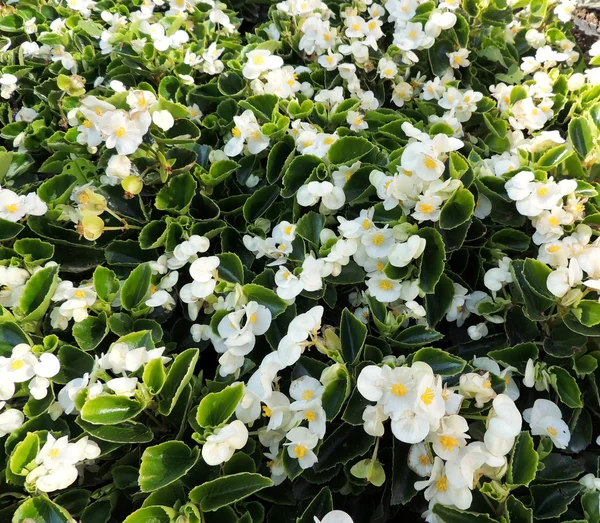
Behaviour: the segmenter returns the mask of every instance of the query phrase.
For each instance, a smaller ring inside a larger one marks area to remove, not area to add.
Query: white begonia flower
[[[571,435],[568,425],[562,419],[562,414],[559,407],[554,403],[545,399],[537,399],[532,408],[526,409],[523,413],[523,417],[530,425],[532,435],[546,436],[550,437],[555,447],[559,449],[564,449],[568,446]]]
[[[257,154],[269,146],[269,138],[263,134],[254,114],[251,110],[247,110],[239,116],[234,116],[235,127],[232,130],[232,138],[226,144],[223,150],[228,157],[238,156],[243,150],[244,146],[247,142],[248,151],[252,154]]]
[[[126,396],[133,396],[137,387],[138,379],[134,377],[133,378],[125,377],[121,377],[119,378],[115,378],[106,382],[106,386],[116,394]]]
[[[475,341],[480,339],[488,335],[489,330],[485,322],[482,322],[477,324],[469,326],[467,332],[470,338]]]
[[[488,371],[504,379],[506,386],[504,393],[515,402],[518,399],[520,395],[519,389],[511,375],[516,369],[513,367],[509,366],[502,370],[498,364],[490,358],[486,357],[477,357],[473,359],[473,364],[476,368]]]
[[[561,298],[564,296],[574,287],[581,284],[583,279],[583,272],[578,262],[577,258],[571,258],[568,267],[560,267],[551,272],[548,276],[546,281],[546,285],[549,291],[556,297]]]
[[[275,283],[277,287],[276,292],[279,297],[285,300],[293,300],[304,290],[304,286],[301,280],[290,271],[283,266],[280,266],[275,276]]]
[[[31,351],[31,347],[27,344],[21,343],[12,348],[11,357],[0,357],[0,370],[3,376],[12,383],[19,383],[27,381],[32,378],[35,374],[34,368],[38,361]],[[1,397],[2,400],[11,399]]]
[[[196,259],[191,265],[189,270],[190,274],[194,281],[190,285],[192,294],[198,298],[205,298],[212,294],[216,286],[216,282],[215,278],[217,273],[217,269],[220,263],[219,257],[214,256],[213,256]]]
[[[466,67],[470,65],[470,61],[468,59],[470,52],[468,49],[462,48],[457,51],[449,53],[447,55],[449,59],[451,67],[457,69],[461,67]]]
[[[131,174],[132,163],[130,159],[126,156],[120,155],[113,155],[108,162],[107,166],[105,171],[107,176],[115,179],[115,185],[119,179],[123,179]]]
[[[138,112],[146,112],[155,106],[158,102],[157,98],[151,91],[143,90],[132,90],[128,92],[126,101],[130,108],[132,115]]]
[[[459,392],[464,398],[471,399],[475,399],[476,405],[479,409],[484,406],[484,404],[496,397],[496,393],[493,389],[489,372],[482,375],[477,373],[466,373],[461,375],[459,381]]]
[[[370,405],[366,407],[362,414],[362,418],[364,422],[363,427],[366,433],[372,436],[381,437],[384,435],[385,429],[383,423],[389,419],[389,415],[385,414],[383,405],[379,404],[375,406]]]
[[[270,50],[257,49],[246,54],[247,61],[242,70],[244,77],[251,80],[257,79],[264,72],[282,67],[284,62],[282,58],[272,54]]]
[[[15,408],[11,408],[0,412],[0,438],[4,437],[5,435],[9,434],[18,429],[23,425],[25,418],[23,412]],[[1,402],[0,410],[4,406],[4,402]]]
[[[312,206],[316,204],[321,200],[323,205],[330,210],[336,210],[341,208],[345,203],[345,195],[343,191],[340,187],[334,186],[331,182],[325,181],[323,182],[313,181],[303,186],[296,192],[296,197],[299,204],[304,207]]]
[[[460,449],[466,445],[466,440],[470,438],[467,432],[469,428],[466,419],[459,415],[452,415],[441,418],[439,429],[429,434],[427,439],[432,442],[433,449],[436,455],[446,460],[450,460],[456,457]]]
[[[278,345],[277,352],[279,360],[285,366],[291,366],[299,359],[302,353],[306,348],[314,343],[321,325],[321,320],[324,309],[322,306],[316,306],[308,311],[297,316],[290,322],[287,333],[280,341]],[[309,342],[306,338],[310,338]]]
[[[410,469],[418,475],[422,477],[427,477],[431,475],[434,461],[428,446],[424,443],[418,443],[410,446],[408,454],[408,460],[407,464]]]
[[[9,73],[5,73],[0,76],[0,96],[5,99],[9,99],[16,90],[18,81],[17,77]]]
[[[498,268],[493,268],[487,271],[484,276],[484,285],[490,290],[494,292],[501,290],[505,283],[513,283],[513,277],[511,271],[511,259],[505,256],[505,257],[498,261]]]
[[[314,519],[314,523],[354,523],[353,520],[346,512],[338,510],[333,510],[325,515],[320,521],[315,515]]]
[[[436,456],[429,479],[422,481],[417,481],[414,486],[417,491],[425,490],[424,495],[425,499],[430,502],[430,506],[436,503],[449,506],[454,506],[461,510],[466,510],[471,506],[472,500],[472,495],[469,487],[464,479],[461,475],[455,474],[450,475],[449,470],[444,467],[444,462]]]
[[[175,121],[171,113],[167,110],[161,110],[152,112],[152,122],[164,131],[167,131],[173,127]]]
[[[58,402],[66,414],[71,414],[75,409],[75,399],[78,393],[86,387],[88,386],[89,380],[89,374],[85,373],[81,378],[76,378],[70,381],[64,386],[61,389],[58,394]]]
[[[308,429],[303,427],[296,427],[287,432],[286,437],[288,442],[284,444],[287,448],[288,455],[293,459],[297,459],[299,464],[302,469],[307,469],[312,467],[319,460],[313,450],[318,443],[319,439],[317,435],[313,433]]]
[[[147,112],[141,112],[137,113],[131,118],[127,112],[121,110],[107,112],[103,115],[98,122],[98,126],[102,134],[105,138],[105,144],[108,149],[116,148],[118,155],[128,155],[134,153],[142,142],[144,136],[148,130],[150,124],[151,118]]]
[[[78,472],[76,466],[65,464],[61,464],[50,470],[43,465],[38,466],[27,475],[26,480],[27,484],[35,484],[35,488],[40,491],[48,493],[66,488],[75,482],[78,476]]]
[[[406,267],[411,261],[420,257],[426,246],[426,240],[418,235],[411,235],[406,242],[401,243],[397,243],[390,248],[388,254],[390,264],[396,267]]]
[[[216,430],[214,434],[209,435],[202,448],[202,456],[205,462],[210,466],[217,466],[230,460],[236,450],[239,450],[246,445],[248,438],[248,431],[245,425],[239,420],[235,420],[221,428]]]
[[[390,279],[382,273],[380,274],[376,274],[368,279],[366,282],[369,294],[382,303],[389,303],[398,300],[401,294],[401,285],[398,281]]]
[[[514,403],[514,401],[504,394],[500,394],[493,400],[492,407],[488,414],[487,430],[484,435],[484,442],[489,452],[496,457],[505,456],[512,449],[516,437],[521,430],[522,424],[522,417],[520,412]]]

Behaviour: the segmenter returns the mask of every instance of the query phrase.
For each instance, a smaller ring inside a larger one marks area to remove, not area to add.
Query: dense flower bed
[[[583,56],[570,33],[574,0],[420,0],[354,1],[288,0],[277,2],[190,0],[10,0],[0,6],[0,432],[1,459],[0,520],[17,522],[350,523],[424,520],[449,523],[600,522],[598,459],[600,296],[599,195],[600,47]]]

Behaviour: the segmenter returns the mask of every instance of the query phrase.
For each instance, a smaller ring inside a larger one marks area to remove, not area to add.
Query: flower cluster
[[[597,422],[600,315],[599,165],[600,43],[587,48],[571,29],[575,1],[422,0],[286,0],[274,2],[198,0],[10,1],[0,7],[0,437],[4,488],[0,512],[15,521],[271,521],[358,523],[424,519],[429,522],[566,520],[598,522]]]

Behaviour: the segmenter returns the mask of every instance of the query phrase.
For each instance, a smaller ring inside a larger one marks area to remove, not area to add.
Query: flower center
[[[549,247],[548,246],[547,251],[550,253],[555,253],[559,251],[561,247],[557,245],[553,245]]]
[[[393,394],[400,397],[405,395],[407,391],[405,386],[401,383],[396,383],[392,385],[391,390],[392,394]]]
[[[385,242],[385,238],[383,234],[379,233],[375,235],[374,235],[372,239],[372,244],[376,246],[380,246]]]
[[[544,187],[543,187],[537,190],[537,194],[542,197],[548,194],[548,188]]]
[[[254,324],[257,320],[256,314],[252,314],[249,318],[249,322],[252,324]]]
[[[387,291],[391,290],[393,286],[391,282],[388,280],[383,280],[379,282],[379,288],[382,290]]]
[[[303,458],[306,454],[307,453],[307,449],[305,446],[301,445],[296,445],[293,450],[294,456],[299,459]]]
[[[53,458],[57,458],[60,453],[60,450],[58,449],[53,449],[50,453],[50,457]]]
[[[310,389],[308,389],[302,392],[301,398],[306,401],[310,400],[312,399],[314,395],[314,391]]]
[[[433,206],[429,204],[425,204],[421,203],[419,205],[419,211],[425,214],[429,214],[433,212]]]
[[[426,466],[430,464],[430,461],[427,455],[423,454],[421,454],[418,459],[421,465]]]
[[[436,484],[436,489],[441,492],[443,491],[443,492],[447,491],[447,478],[445,477],[443,477],[439,479]]]
[[[116,130],[115,135],[120,138],[126,135],[126,131],[124,127],[120,127]]]
[[[19,359],[17,359],[11,363],[11,369],[13,370],[17,370],[21,369],[24,365],[24,364],[23,360]]]
[[[8,213],[14,213],[18,211],[18,205],[13,203],[13,204],[6,205],[5,208]]]
[[[241,131],[236,127],[235,126],[232,130],[232,134],[235,138],[239,138],[241,135]]]
[[[263,417],[271,417],[272,415],[272,409],[267,406],[263,406],[262,409],[263,413]]]
[[[435,159],[428,155],[425,155],[424,162],[425,167],[429,169],[431,169],[435,168],[437,164],[435,160]]]
[[[552,426],[548,426],[546,430],[551,436],[555,436],[559,433],[558,432],[556,428]]]
[[[81,290],[76,290],[74,294],[75,298],[76,298],[80,299],[85,298],[85,292]]]
[[[256,65],[263,65],[265,60],[263,56],[257,56],[253,58],[253,63]]]
[[[453,452],[454,447],[458,447],[459,446],[459,442],[455,438],[448,436],[441,436],[440,438],[440,442],[442,446],[442,449],[451,452]]]
[[[314,422],[316,418],[316,413],[313,411],[307,411],[305,414],[305,419],[310,422]]]
[[[431,405],[433,401],[435,396],[433,391],[431,388],[427,387],[425,391],[421,396],[421,401],[426,405]]]

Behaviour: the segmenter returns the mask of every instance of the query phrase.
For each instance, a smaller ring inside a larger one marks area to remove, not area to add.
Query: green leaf
[[[326,417],[328,421],[335,419],[350,394],[350,376],[346,368],[340,365],[336,370],[334,378],[326,384],[322,397],[322,406],[326,413]]]
[[[98,266],[95,270],[93,276],[94,289],[100,299],[108,303],[112,303],[118,294],[120,286],[119,281],[115,273],[111,270],[102,266]]]
[[[269,479],[259,474],[251,473],[241,473],[222,477],[204,483],[192,489],[189,495],[190,500],[199,505],[200,510],[208,512],[215,511],[222,507],[231,505],[265,488],[272,486],[273,482]]]
[[[547,369],[551,376],[551,384],[557,393],[561,401],[570,408],[579,408],[583,407],[583,403],[581,399],[581,392],[575,378],[565,369],[559,366],[552,366]]]
[[[102,312],[97,316],[89,316],[84,320],[74,324],[72,330],[74,338],[81,349],[85,351],[90,351],[94,349],[99,345],[109,332],[110,330],[106,320],[106,312]]]
[[[353,364],[357,362],[359,358],[365,342],[367,334],[367,327],[351,312],[346,307],[342,312],[340,327],[340,331],[341,349],[344,360],[349,364]]]
[[[569,139],[574,148],[582,158],[586,158],[594,147],[594,133],[586,117],[579,117],[575,117],[570,120],[568,127],[568,133]]]
[[[335,141],[328,150],[328,160],[333,164],[350,164],[362,158],[373,150],[374,145],[364,138],[353,136],[345,136]]]
[[[221,391],[208,394],[201,401],[198,407],[196,418],[197,423],[203,428],[212,427],[217,427],[224,423],[226,423],[233,414],[238,404],[241,400],[244,394],[244,383],[239,383],[236,385],[232,385],[227,387]]]
[[[510,495],[506,501],[506,507],[511,523],[533,523],[533,510],[527,507],[519,500],[512,495]]]
[[[420,361],[428,364],[432,369],[434,373],[445,377],[457,375],[463,371],[466,365],[466,361],[461,358],[452,355],[440,349],[426,347],[419,350],[413,355],[413,362]]]
[[[418,235],[425,239],[427,243],[421,259],[419,273],[419,287],[426,293],[433,293],[437,284],[443,273],[446,254],[443,240],[439,232],[429,226],[418,230]]]
[[[53,257],[55,248],[51,243],[45,242],[37,238],[23,238],[15,241],[13,248],[18,254],[22,256],[25,263],[33,265],[39,265],[49,260]]]
[[[539,457],[534,447],[533,439],[529,432],[523,431],[518,436],[512,450],[507,472],[506,481],[513,486],[527,486],[535,479],[538,465]]]
[[[419,480],[419,476],[407,466],[409,449],[409,446],[394,438],[393,441],[393,465],[391,483],[391,494],[390,505],[406,504],[415,496],[417,492],[414,487],[414,483]]]
[[[322,519],[327,514],[333,510],[333,505],[332,494],[328,487],[323,487],[319,492],[312,500],[300,517],[296,519],[296,523],[314,523],[315,518]]]
[[[362,426],[349,426],[342,424],[327,437],[321,446],[318,453],[318,461],[314,467],[314,471],[317,472],[328,470],[338,465],[347,463],[351,460],[364,455],[371,447],[375,441],[375,437],[366,434]]]
[[[40,320],[44,316],[50,305],[52,296],[58,283],[58,278],[59,266],[50,266],[40,270],[30,277],[20,295],[18,305],[14,310],[15,313],[22,323]]]
[[[9,321],[0,322],[0,356],[8,357],[11,355],[13,347],[22,343],[31,344],[31,340],[16,323]]]
[[[434,327],[442,320],[450,308],[454,297],[454,288],[453,281],[444,274],[442,274],[433,294],[427,294],[425,297],[425,307],[427,315],[427,321],[430,327]]]
[[[240,100],[239,106],[245,109],[250,109],[258,119],[262,119],[268,121],[272,121],[273,114],[278,106],[279,100],[277,96],[270,94],[263,94],[248,97],[244,100]]]
[[[445,523],[497,523],[497,521],[486,514],[482,514],[471,512],[461,510],[437,503],[433,508],[433,513],[438,516]]]
[[[40,449],[40,443],[39,436],[35,433],[28,433],[26,437],[15,446],[8,462],[10,470],[13,474],[26,476],[31,471],[26,468],[36,457]]]
[[[412,348],[429,344],[434,342],[443,338],[442,334],[424,325],[414,325],[400,331],[393,339],[398,346],[405,348]]]
[[[572,309],[572,312],[579,321],[584,325],[588,327],[592,327],[600,324],[600,303],[593,300],[584,300],[579,301],[576,307]]]
[[[176,515],[175,511],[171,508],[163,506],[152,506],[148,507],[144,507],[137,510],[130,514],[122,523],[172,523],[175,519]]]
[[[325,218],[323,215],[310,211],[302,216],[297,222],[296,227],[296,233],[302,238],[310,243],[313,248],[317,248],[320,243],[320,234],[323,229],[325,222]]]
[[[18,235],[25,227],[19,223],[14,222],[10,221],[0,218],[0,241],[6,241],[10,240]]]
[[[164,415],[169,415],[173,410],[181,394],[189,382],[194,372],[195,367],[199,357],[199,350],[195,348],[191,348],[184,351],[177,356],[170,367],[163,387],[160,393],[159,412]]]
[[[220,278],[231,283],[236,283],[243,284],[244,268],[240,259],[236,254],[230,253],[223,253],[217,255],[220,261],[218,268],[218,274]]]
[[[509,228],[505,228],[493,234],[491,240],[495,245],[502,249],[514,250],[522,252],[527,251],[530,245],[531,239],[529,235],[521,231]]]
[[[193,176],[188,172],[186,172],[171,178],[167,184],[161,188],[156,196],[155,203],[156,208],[160,210],[173,212],[177,214],[183,214],[187,213],[192,202],[193,197],[196,195],[197,183]]]
[[[569,505],[584,487],[576,481],[563,481],[557,483],[541,485],[534,485],[530,487],[531,494],[533,499],[534,515],[534,519],[545,519],[559,516],[567,511]]]
[[[283,300],[273,291],[259,285],[253,284],[247,284],[243,286],[243,293],[249,301],[256,301],[257,303],[266,307],[271,311],[272,317],[274,319],[282,313],[283,313],[287,306],[287,303]]]
[[[243,216],[247,223],[252,223],[267,212],[280,195],[280,187],[275,184],[273,185],[268,185],[259,189],[248,198],[244,204],[243,209]]]
[[[515,367],[523,376],[528,359],[537,360],[539,353],[537,346],[533,343],[523,343],[508,348],[490,351],[487,355],[491,358],[507,366]]]
[[[323,160],[315,156],[306,154],[306,155],[297,156],[290,162],[288,167],[283,176],[283,182],[284,188],[281,195],[285,198],[293,197],[301,186],[308,180],[312,172],[318,167],[324,164]]]
[[[124,309],[131,311],[141,303],[146,295],[150,286],[152,271],[149,264],[145,263],[140,265],[133,270],[123,284],[120,295],[121,303]]]
[[[135,417],[145,408],[141,402],[122,396],[103,395],[86,401],[81,411],[81,417],[83,420],[96,425],[113,425],[121,423]]]
[[[22,523],[26,521],[32,521],[36,523],[67,523],[72,521],[70,514],[64,509],[51,501],[45,496],[37,496],[26,499],[16,510],[12,519],[13,523]]]
[[[161,358],[155,358],[146,364],[143,371],[142,380],[144,384],[153,396],[161,392],[166,380],[166,374],[164,365]]]
[[[204,185],[209,187],[213,187],[223,182],[233,174],[240,166],[240,164],[232,160],[220,160],[213,163],[211,166],[208,174],[201,174],[201,179]]]
[[[142,423],[131,421],[127,421],[114,425],[95,425],[85,421],[78,417],[75,422],[87,433],[95,438],[106,442],[127,444],[134,443],[146,443],[151,442],[154,436],[150,428]]]
[[[168,441],[158,445],[146,448],[142,455],[138,481],[142,492],[150,492],[169,485],[187,473],[195,464],[199,456],[199,451],[198,447],[191,449],[181,441]]]
[[[467,222],[473,214],[475,207],[474,195],[468,190],[460,187],[444,204],[441,210],[439,224],[442,229],[453,229]]]

